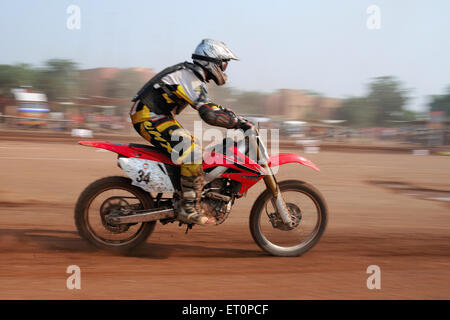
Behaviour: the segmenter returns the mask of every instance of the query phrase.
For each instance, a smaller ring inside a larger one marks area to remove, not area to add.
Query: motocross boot
[[[202,209],[200,207],[201,195],[204,183],[204,179],[203,174],[196,176],[187,176],[181,175],[181,189],[182,193],[181,206],[178,215],[178,219],[184,222],[192,224],[199,224],[201,225],[208,224],[209,220],[203,213]]]

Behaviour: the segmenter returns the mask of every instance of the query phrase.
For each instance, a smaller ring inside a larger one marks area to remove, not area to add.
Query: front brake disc
[[[292,226],[290,226],[284,223],[278,213],[273,213],[269,214],[269,218],[271,222],[273,227],[284,231],[288,231],[294,229],[300,224],[302,217],[301,211],[299,207],[296,205],[292,203],[286,203],[286,204],[291,215],[291,219],[295,220],[292,222],[294,222]]]

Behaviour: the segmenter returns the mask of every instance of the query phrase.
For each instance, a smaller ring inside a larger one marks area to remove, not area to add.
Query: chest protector
[[[146,105],[156,113],[171,115],[175,110],[175,114],[179,114],[188,104],[188,102],[180,98],[173,93],[173,89],[177,90],[162,82],[162,79],[167,75],[182,69],[191,69],[199,79],[204,82],[205,80],[201,67],[188,62],[183,62],[167,68],[158,73],[143,86],[132,100],[133,103],[139,101]],[[169,104],[162,94],[166,94],[168,98],[174,102]]]

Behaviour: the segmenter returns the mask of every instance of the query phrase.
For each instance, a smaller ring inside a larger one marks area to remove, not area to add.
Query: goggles
[[[222,61],[220,65],[220,67],[223,73],[227,68],[228,64],[228,60],[226,61]]]

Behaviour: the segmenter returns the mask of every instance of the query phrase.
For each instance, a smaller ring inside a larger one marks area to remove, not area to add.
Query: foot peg
[[[208,224],[209,219],[205,216],[196,212],[193,212],[189,214],[186,212],[184,208],[180,208],[178,215],[179,220],[189,224],[199,224],[201,225]]]
[[[207,224],[207,223],[209,219],[206,217],[202,215],[195,213],[191,213],[193,214],[190,214],[186,217],[188,221],[193,223],[200,224]]]

